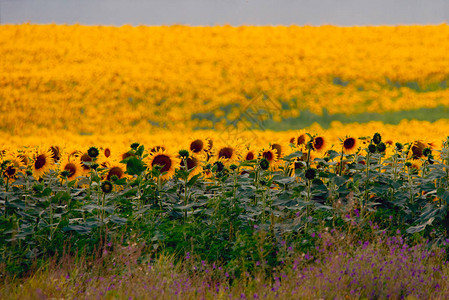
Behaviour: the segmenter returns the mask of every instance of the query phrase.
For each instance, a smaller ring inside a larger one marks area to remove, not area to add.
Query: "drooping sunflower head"
[[[417,159],[423,157],[423,151],[427,146],[428,148],[428,144],[422,141],[418,140],[419,141],[416,141],[412,144],[410,149],[411,151],[411,158],[413,159]]]
[[[357,148],[357,139],[353,137],[347,137],[342,143],[343,152],[346,154],[354,153]]]
[[[307,136],[304,132],[303,134],[301,134],[297,137],[296,141],[296,145],[299,146],[305,146],[307,142]]]
[[[52,157],[52,153],[49,149],[47,150],[41,150],[39,151],[35,154],[33,163],[32,168],[33,176],[37,179],[41,178],[45,173],[49,171],[54,164],[54,160]]]
[[[52,153],[51,156],[53,158],[54,162],[58,162],[61,158],[62,154],[61,155],[61,150],[59,146],[51,146],[49,149],[51,152]]]
[[[81,165],[84,171],[84,172],[88,172],[91,168],[91,163],[93,163],[93,159],[86,153],[84,153],[79,157]]]
[[[276,150],[276,159],[279,160],[283,155],[283,151],[282,146],[278,143],[274,143],[269,147],[273,150]]]
[[[160,178],[164,180],[170,179],[175,173],[175,168],[181,164],[178,158],[164,150],[160,150],[152,153],[149,157],[149,163],[147,164],[151,169],[158,168],[161,175]]]

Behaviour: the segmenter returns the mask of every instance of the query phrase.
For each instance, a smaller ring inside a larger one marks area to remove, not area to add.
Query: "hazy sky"
[[[447,23],[449,19],[449,0],[156,0],[0,0],[0,22],[18,24],[27,22],[44,24],[48,23],[67,24],[90,24],[121,25],[126,24],[137,25],[141,24],[154,25],[186,24],[191,25],[208,25],[227,24],[236,25],[249,24],[260,25],[295,24],[302,25],[306,24],[315,25],[329,24],[342,25],[419,24],[436,24]]]

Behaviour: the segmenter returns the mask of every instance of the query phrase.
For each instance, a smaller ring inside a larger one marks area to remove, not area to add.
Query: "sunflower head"
[[[254,151],[250,149],[246,152],[246,153],[244,157],[245,160],[248,161],[256,159],[256,156]]]
[[[52,152],[49,150],[45,151],[38,151],[34,157],[34,161],[32,166],[33,174],[36,179],[41,178],[44,174],[50,170],[54,163],[54,159],[52,157]]]
[[[205,152],[204,151],[207,146],[207,142],[202,139],[196,139],[192,141],[189,146],[190,151],[192,151],[192,153],[196,153],[196,154]]]
[[[161,175],[160,176],[161,179],[166,180],[170,179],[175,173],[175,169],[180,163],[178,158],[171,154],[163,150],[159,150],[152,153],[150,157],[149,156],[149,161],[148,166],[153,169],[158,169]]]
[[[81,164],[78,160],[72,159],[74,160],[67,159],[66,161],[62,161],[60,166],[61,170],[61,176],[65,177],[69,181],[75,180],[77,177],[81,176],[84,170]]]
[[[108,147],[104,149],[103,152],[104,156],[107,158],[109,158],[111,155],[111,151],[109,147]]]
[[[87,152],[87,154],[89,157],[94,159],[98,157],[99,153],[99,152],[98,148],[94,147],[90,147]]]
[[[382,139],[380,134],[379,133],[375,133],[373,136],[372,141],[375,145],[376,143],[376,145],[380,143]]]
[[[302,134],[298,136],[296,141],[296,145],[298,146],[305,145],[306,143],[306,138],[307,138],[306,134]]]
[[[61,151],[59,147],[60,146],[51,146],[49,150],[50,150],[51,154],[52,159],[53,157],[54,162],[58,162],[61,158]]]
[[[188,158],[189,156],[189,151],[187,150],[182,149],[184,150],[180,150],[178,153],[181,158]]]
[[[217,147],[216,150],[216,160],[220,160],[221,161],[228,166],[229,165],[236,162],[239,158],[238,152],[239,154],[239,152],[238,148],[230,145],[222,145],[224,146]]]
[[[109,169],[106,174],[106,180],[111,181],[115,181],[121,179],[125,177],[125,172],[124,167],[118,164],[113,164]]]
[[[421,141],[415,141],[411,146],[412,159],[417,159],[423,157],[423,152],[426,147],[428,147],[428,144]]]
[[[357,146],[357,141],[356,139],[352,137],[347,137],[342,143],[343,152],[346,154],[353,153],[355,150]]]
[[[270,167],[270,163],[269,162],[266,158],[262,158],[259,163],[259,165],[262,170],[266,170]]]
[[[283,153],[282,150],[282,146],[280,145],[281,144],[275,143],[271,145],[271,149],[274,150],[276,150],[276,158],[277,160],[282,157]]]
[[[315,136],[311,142],[312,149],[318,152],[322,152],[325,148],[326,142],[324,138],[325,137],[320,136]]]
[[[18,156],[11,156],[11,157],[7,159],[2,163],[3,175],[6,177],[10,179],[15,179],[18,174],[18,173],[22,172],[22,169],[25,165],[22,161]]]
[[[91,157],[86,153],[85,153],[80,156],[80,162],[84,171],[89,171],[91,169],[91,165],[93,161]]]
[[[108,180],[104,181],[101,185],[101,188],[104,194],[112,192],[113,188],[113,184],[109,181]]]
[[[277,159],[278,155],[277,154],[277,150],[271,149],[265,149],[267,150],[262,150],[260,155],[261,155],[262,158],[267,160],[270,164],[274,163]]]

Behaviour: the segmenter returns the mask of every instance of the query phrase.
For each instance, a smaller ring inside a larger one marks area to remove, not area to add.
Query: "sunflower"
[[[82,167],[84,171],[85,172],[89,172],[90,168],[90,164],[88,164],[93,162],[93,159],[86,153],[85,153],[80,156],[80,162]]]
[[[282,157],[284,153],[283,152],[282,146],[278,143],[274,143],[269,147],[273,150],[276,150],[276,159],[278,160]]]
[[[68,174],[67,179],[68,181],[72,181],[76,179],[77,177],[82,176],[82,175],[84,171],[80,161],[74,159],[70,159],[68,158],[61,162],[60,169],[61,173],[62,172],[66,171]]]
[[[24,163],[21,160],[21,159],[16,156],[12,156],[12,157],[5,160],[9,161],[9,162],[3,172],[3,175],[8,178],[10,179],[14,179],[16,178],[18,173],[21,172],[22,167],[24,167]]]
[[[411,158],[413,159],[417,159],[423,157],[423,150],[429,146],[429,144],[418,140],[419,141],[415,141],[411,146]]]
[[[106,175],[106,179],[109,181],[111,181],[111,179],[114,175],[115,176],[119,179],[123,178],[125,176],[125,172],[122,166],[116,164],[109,168],[109,169]]]
[[[254,149],[249,148],[248,150],[244,152],[243,159],[247,161],[249,161],[253,160],[257,158],[256,155],[256,151],[252,150]]]
[[[347,137],[342,143],[342,147],[343,151],[345,154],[349,154],[354,153],[357,147],[357,139],[356,139],[353,137]]]
[[[105,147],[107,148],[104,148],[102,152],[103,152],[104,157],[109,158],[111,155],[111,149],[109,147]]]
[[[148,166],[152,168],[158,166],[160,167],[161,179],[167,180],[171,178],[175,173],[175,169],[180,163],[178,158],[177,158],[173,155],[163,150],[159,150],[155,152],[154,152],[150,155],[149,160]]]
[[[189,155],[186,159],[187,169],[190,173],[189,174],[188,180],[189,179],[198,174],[202,172],[202,167],[201,167],[199,159],[192,155]],[[184,167],[184,160],[180,159],[180,166],[183,167]]]
[[[61,158],[62,154],[61,156],[61,150],[59,146],[52,146],[48,149],[50,150],[52,154],[51,157],[53,158],[54,162],[58,162]]]
[[[199,138],[200,139],[196,139],[190,142],[189,146],[189,150],[194,153],[196,154],[203,153],[209,146],[207,141]]]
[[[239,151],[237,147],[228,145],[224,145],[219,147],[216,149],[216,158],[217,162],[218,160],[222,161],[225,165],[228,165],[238,161],[239,157]]]
[[[260,161],[265,159],[269,164],[270,171],[271,170],[275,170],[278,166],[277,154],[277,150],[269,148],[267,149],[261,149],[258,156]]]
[[[296,145],[299,146],[305,145],[307,140],[307,136],[304,132],[303,134],[299,135],[296,140]]]
[[[54,163],[54,159],[52,157],[52,153],[49,149],[47,150],[41,150],[36,153],[32,167],[33,176],[37,179],[41,178],[46,172],[48,172]]]
[[[312,145],[314,151],[320,152],[324,151],[326,145],[326,141],[325,141],[324,137],[320,136],[317,136],[313,138]]]

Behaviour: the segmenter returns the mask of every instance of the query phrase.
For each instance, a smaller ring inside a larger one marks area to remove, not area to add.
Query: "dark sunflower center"
[[[278,159],[280,157],[282,152],[282,148],[281,145],[277,144],[272,144],[271,147],[273,150],[277,150],[277,155]]]
[[[68,171],[69,175],[68,177],[72,177],[75,173],[76,171],[76,167],[74,163],[68,163],[64,168],[65,171]]]
[[[263,153],[263,157],[269,161],[272,161],[274,156],[273,154],[274,153],[270,151],[266,151],[264,152]]]
[[[198,140],[193,141],[190,145],[190,150],[193,152],[197,153],[203,150],[204,144],[202,140],[196,139]]]
[[[110,169],[107,176],[107,180],[110,180],[112,176],[116,175],[119,179],[122,178],[123,174],[124,174],[123,170],[119,167],[114,167]]]
[[[106,156],[107,158],[110,157],[111,153],[111,150],[108,148],[107,147],[104,151],[105,158]]]
[[[413,156],[412,158],[416,159],[422,157],[423,155],[423,151],[425,147],[425,145],[424,144],[420,142],[416,142],[412,147],[411,149],[413,154]]]
[[[34,165],[36,170],[38,170],[44,167],[46,163],[46,156],[42,154],[38,156],[37,157]]]
[[[253,160],[254,158],[254,153],[252,152],[248,152],[245,159],[248,160]]]
[[[304,134],[302,135],[300,135],[297,139],[297,145],[300,145],[305,144],[306,138]]]
[[[314,147],[316,150],[320,150],[324,145],[324,139],[321,137],[316,137],[314,140]]]
[[[218,157],[221,158],[227,159],[231,158],[233,153],[233,149],[229,147],[225,147],[221,149],[220,149]]]
[[[83,169],[88,170],[90,169],[90,166],[83,163],[86,162],[91,162],[92,160],[92,158],[86,153],[82,155],[80,159],[83,164],[82,165]]]
[[[189,170],[195,168],[198,164],[198,162],[196,158],[188,157],[187,160],[187,169]],[[184,166],[184,160],[181,160],[180,165],[183,166]]]
[[[343,145],[345,149],[352,149],[355,145],[355,139],[353,138],[348,138],[344,141]]]
[[[162,173],[166,172],[171,169],[170,168],[172,164],[172,162],[169,156],[162,154],[160,154],[155,157],[154,158],[152,162],[152,167],[155,167],[153,166],[158,165],[162,167],[163,168],[159,171]]]
[[[8,166],[5,171],[7,175],[8,176],[10,177],[15,175],[17,171],[17,169],[16,168],[12,166]]]

